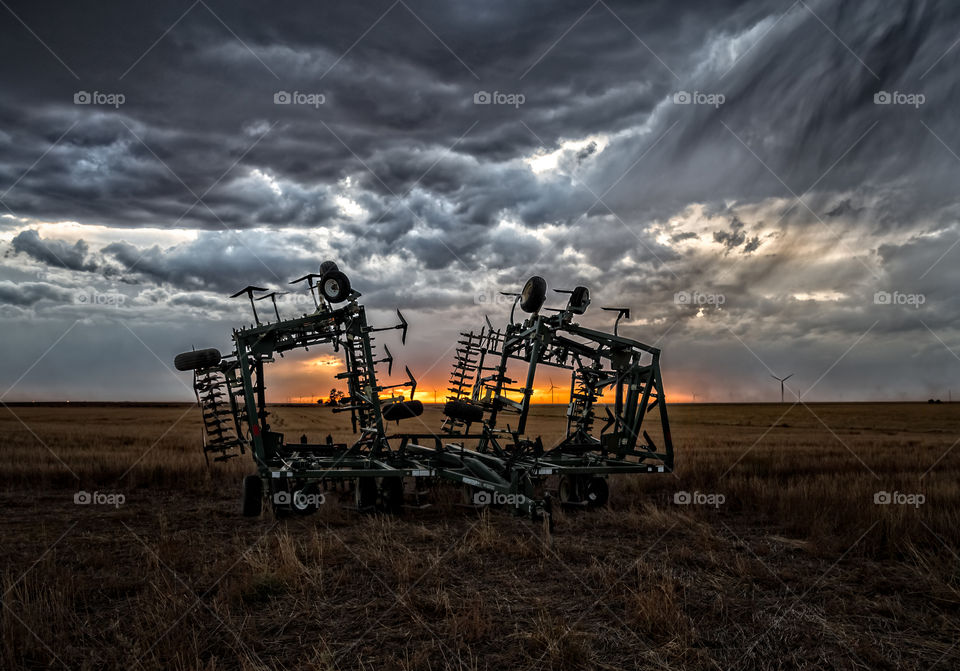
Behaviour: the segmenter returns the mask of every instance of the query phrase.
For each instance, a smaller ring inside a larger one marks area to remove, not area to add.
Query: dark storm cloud
[[[55,267],[81,271],[95,271],[98,265],[89,258],[89,247],[85,241],[79,240],[72,245],[60,240],[42,240],[36,230],[25,230],[12,239],[12,246],[14,251],[23,253],[45,264]]]
[[[921,81],[922,72],[948,47],[943,6],[894,2],[839,11],[837,4],[719,3],[645,7],[539,3],[522,8],[496,3],[478,17],[437,2],[395,7],[343,59],[337,59],[388,7],[330,6],[319,15],[304,6],[263,17],[231,5],[209,5],[244,41],[237,40],[200,4],[138,62],[145,49],[187,8],[152,9],[134,20],[119,8],[106,23],[76,16],[82,39],[63,28],[70,16],[51,22],[23,7],[22,18],[65,48],[63,57],[80,76],[78,83],[48,54],[34,65],[46,83],[37,88],[9,58],[6,68],[25,90],[10,89],[2,104],[16,131],[7,144],[12,156],[3,173],[13,179],[64,130],[78,123],[5,200],[16,213],[50,218],[76,216],[114,225],[179,224],[213,229],[261,224],[330,225],[338,221],[329,193],[338,178],[350,175],[386,209],[439,159],[417,188],[454,208],[444,212],[451,225],[489,225],[505,210],[517,211],[530,224],[571,218],[591,205],[577,187],[553,191],[546,206],[543,187],[510,162],[541,147],[555,148],[560,140],[647,126],[647,132],[617,140],[582,181],[598,193],[629,172],[604,200],[624,216],[665,216],[692,201],[781,196],[789,193],[732,134],[736,133],[798,194],[808,187],[876,121],[884,121],[850,154],[828,183],[852,186],[892,179],[902,173],[890,156],[933,156],[933,166],[949,167],[954,160],[919,122],[914,111],[873,106],[873,93],[884,88],[927,91],[926,123],[949,137],[955,123],[946,105],[936,105],[938,89],[949,90],[949,57]],[[72,87],[124,91],[127,101],[119,108],[72,105],[72,92],[49,84],[63,79]],[[719,108],[671,105],[671,94],[681,89],[722,92],[727,101]],[[524,93],[523,106],[473,105],[473,93],[484,89]],[[323,91],[324,105],[273,105],[273,93],[278,90]],[[260,170],[300,191],[294,195],[249,187],[250,168]],[[948,182],[942,170],[926,187],[941,197],[917,199],[928,208],[943,200]],[[43,48],[21,29],[6,48],[31,53]],[[34,122],[18,111],[25,96],[42,112]],[[816,17],[828,24],[867,65],[862,64]],[[86,40],[97,41],[97,54],[78,48]],[[730,41],[750,27],[756,29],[737,46]],[[451,50],[446,49],[415,17],[421,17]],[[652,152],[630,171],[639,153]],[[130,31],[114,32],[130,20]]]
[[[229,226],[247,226],[259,222],[322,223],[332,214],[321,206],[302,220],[281,208],[277,217],[258,217],[229,187],[251,164],[298,183],[327,183],[351,173],[379,196],[402,194],[422,172],[422,155],[450,147],[473,126],[456,151],[497,163],[537,148],[541,141],[516,120],[521,117],[549,147],[562,137],[617,130],[643,120],[674,78],[652,55],[637,61],[638,40],[613,15],[598,5],[556,48],[549,47],[585,10],[580,4],[536,3],[519,11],[511,5],[493,5],[482,20],[439,3],[410,6],[453,50],[451,54],[407,8],[397,4],[346,58],[337,59],[390,5],[361,10],[346,4],[325,9],[323,18],[302,7],[265,18],[230,5],[209,6],[249,44],[252,53],[199,4],[147,54],[143,52],[187,7],[154,8],[133,19],[120,7],[98,22],[74,7],[55,19],[38,15],[28,6],[14,7],[25,21],[63,50],[63,58],[80,77],[77,81],[26,32],[11,28],[4,68],[15,83],[2,99],[3,114],[15,130],[4,148],[12,156],[3,173],[11,180],[76,121],[59,145],[9,195],[13,211],[50,217],[75,215],[80,202],[85,215],[116,225],[159,223],[180,217],[200,193],[216,184],[206,200]],[[642,25],[653,48],[681,65],[689,54],[664,33],[649,35],[649,26],[663,26],[673,13],[617,7],[627,24]],[[474,91],[499,88],[524,89],[527,101],[521,109],[473,105]],[[127,101],[119,108],[71,105],[74,90],[123,91]],[[273,105],[276,90],[305,90],[322,89],[327,99],[322,107]],[[214,228],[220,224],[202,205],[185,216],[186,225]],[[36,54],[34,78],[27,78],[14,53]],[[463,218],[483,219],[495,205],[466,209]],[[130,199],[142,207],[119,213],[118,202]],[[458,176],[457,185],[468,185],[475,177],[468,171]],[[479,79],[463,63],[475,54]],[[702,31],[710,17],[690,12]],[[25,97],[40,114],[22,114]],[[579,55],[602,44],[589,62]],[[241,156],[242,166],[218,181]],[[82,50],[83,43],[97,43],[97,50]],[[268,141],[253,142],[269,130]]]
[[[491,307],[485,298],[539,271],[557,288],[587,283],[599,303],[642,306],[629,329],[650,340],[669,327],[687,356],[733,332],[783,343],[815,338],[840,352],[877,319],[876,334],[928,336],[915,313],[873,302],[878,290],[925,294],[924,323],[946,331],[960,313],[951,263],[960,211],[954,191],[959,163],[955,42],[960,6],[931,2],[575,2],[486,3],[481,7],[439,1],[272,5],[185,1],[147,6],[66,4],[55,12],[28,2],[9,5],[34,34],[3,9],[0,61],[0,206],[9,245],[0,280],[19,282],[36,268],[49,268],[71,291],[84,281],[129,292],[128,314],[158,320],[204,314],[226,319],[241,313],[221,297],[251,282],[279,288],[332,255],[349,271],[375,310],[405,304],[452,324],[456,305],[475,318]],[[45,310],[39,287],[17,292],[7,287],[0,300],[12,309]],[[723,294],[726,303],[705,311],[673,302],[677,291]],[[77,91],[123,94],[121,105],[74,105]],[[274,104],[278,91],[324,94],[322,104]],[[148,241],[152,229],[197,230],[196,240]],[[883,91],[924,97],[922,104],[874,104]],[[48,225],[59,220],[97,228],[62,238]],[[477,92],[513,95],[515,104],[474,104]],[[679,93],[712,97],[716,104],[682,104]]]

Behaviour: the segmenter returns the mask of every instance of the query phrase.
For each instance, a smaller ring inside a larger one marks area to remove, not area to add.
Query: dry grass
[[[436,506],[397,517],[360,517],[331,501],[317,516],[282,522],[238,517],[238,479],[251,468],[247,457],[208,471],[200,454],[198,413],[185,406],[13,407],[1,410],[0,493],[7,513],[0,522],[3,608],[0,612],[0,668],[289,669],[737,668],[948,669],[960,666],[960,582],[957,571],[960,536],[960,450],[951,449],[960,431],[960,405],[888,404],[795,407],[767,406],[672,406],[677,474],[613,479],[610,508],[595,512],[559,511],[555,534],[497,511],[479,516],[454,505],[457,496],[440,495]],[[272,425],[292,437],[342,435],[344,417],[320,408],[278,407]],[[125,495],[121,507],[73,505],[73,492],[82,489]],[[530,428],[554,439],[561,430],[561,407],[540,408]],[[925,495],[920,507],[874,504],[877,491]],[[678,491],[726,497],[719,507],[674,504]],[[430,408],[423,418],[429,427],[439,426],[437,411]]]

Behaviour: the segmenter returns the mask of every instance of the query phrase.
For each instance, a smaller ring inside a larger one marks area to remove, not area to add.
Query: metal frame
[[[575,505],[603,504],[606,499],[606,484],[597,482],[612,474],[666,472],[673,470],[673,449],[660,369],[660,349],[621,336],[583,327],[572,320],[589,305],[589,292],[578,286],[565,308],[545,317],[538,308],[523,322],[513,321],[521,297],[517,294],[506,328],[495,330],[489,320],[481,331],[460,334],[441,431],[388,433],[386,415],[416,417],[423,407],[413,400],[417,382],[407,367],[408,382],[384,386],[378,379],[377,364],[387,363],[392,371],[392,354],[378,360],[373,332],[402,328],[404,342],[408,325],[398,310],[399,324],[384,329],[369,326],[358,292],[351,290],[340,308],[326,298],[317,301],[311,274],[309,287],[317,307],[316,312],[267,324],[260,321],[253,298],[254,286],[237,293],[249,297],[257,324],[233,331],[234,351],[214,364],[194,370],[194,384],[205,421],[204,449],[220,462],[250,450],[266,494],[277,512],[305,512],[292,503],[300,492],[319,492],[340,481],[353,481],[359,509],[395,507],[398,490],[402,497],[404,478],[431,478],[460,484],[480,505],[500,494],[514,512],[538,517],[552,508],[548,477],[561,476],[557,489],[563,504]],[[356,440],[352,444],[328,442],[320,444],[286,443],[283,434],[271,430],[265,392],[265,364],[292,350],[324,345],[343,352],[348,396],[334,412],[350,412]],[[542,367],[569,371],[571,392],[564,439],[546,449],[539,436],[525,435],[537,371]],[[594,436],[595,407],[603,392],[612,389],[615,395],[612,413],[608,405],[605,426]],[[657,409],[664,445],[657,447],[644,427],[645,415]],[[511,361],[527,365],[521,387],[506,375]],[[410,388],[410,400],[393,394],[381,399],[381,394],[396,388]],[[516,428],[497,424],[514,414]],[[383,504],[390,491],[395,496],[389,507]],[[618,322],[629,311],[619,308]]]

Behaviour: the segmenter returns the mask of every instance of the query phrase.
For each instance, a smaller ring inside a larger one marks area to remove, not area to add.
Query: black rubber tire
[[[536,313],[544,304],[546,296],[547,284],[543,277],[537,276],[532,276],[525,284],[522,290],[519,305],[524,312],[531,313]]]
[[[408,401],[403,401],[392,403],[382,406],[381,411],[384,420],[389,421],[397,421],[422,415],[424,409],[422,401],[417,400],[412,400]]]
[[[595,476],[586,480],[583,487],[584,493],[584,499],[590,508],[596,508],[605,506],[609,499],[609,488],[606,478]]]
[[[363,511],[376,507],[378,493],[375,479],[371,477],[359,477],[355,483],[355,501],[358,510]]]
[[[458,400],[452,400],[445,403],[443,414],[450,418],[472,423],[482,421],[484,412],[482,408],[466,402]]]
[[[583,314],[589,305],[590,301],[590,293],[588,288],[584,286],[576,286],[571,295],[568,304],[572,313],[577,314]]]
[[[174,365],[177,370],[182,371],[188,371],[208,368],[219,364],[221,360],[221,353],[215,348],[206,348],[182,353],[177,355],[174,360]]]
[[[322,276],[331,271],[335,271],[339,270],[338,266],[335,261],[330,260],[326,260],[320,264],[319,270],[319,274]]]
[[[351,286],[349,280],[346,275],[338,270],[333,270],[324,274],[320,281],[319,286],[321,293],[326,299],[332,303],[338,303],[347,299],[351,292]]]
[[[242,483],[241,513],[245,517],[257,517],[261,515],[263,507],[263,482],[259,475],[254,474],[245,476]]]
[[[576,476],[562,476],[558,486],[558,498],[561,504],[578,503],[581,501],[581,483]]]
[[[381,494],[382,507],[384,511],[390,514],[399,514],[403,511],[404,497],[404,482],[402,477],[384,477],[381,482],[380,490]]]

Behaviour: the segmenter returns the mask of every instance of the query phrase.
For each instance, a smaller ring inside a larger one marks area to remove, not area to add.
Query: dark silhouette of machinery
[[[385,345],[383,357],[377,354],[374,333],[398,329],[405,345],[408,324],[398,309],[396,326],[373,328],[349,279],[329,260],[319,270],[290,283],[307,282],[315,311],[282,320],[274,294],[250,285],[234,296],[248,296],[256,324],[233,331],[234,350],[224,357],[217,349],[194,350],[176,356],[176,368],[194,373],[194,387],[204,421],[204,452],[220,462],[250,451],[258,471],[243,481],[242,512],[259,516],[266,498],[277,514],[310,513],[324,500],[323,492],[346,481],[352,484],[358,510],[399,511],[405,500],[405,483],[443,480],[460,484],[470,505],[500,504],[535,518],[550,513],[554,493],[563,505],[591,507],[607,503],[607,477],[614,474],[668,472],[673,469],[673,452],[657,349],[617,334],[617,326],[630,310],[605,307],[618,313],[612,334],[588,328],[574,322],[591,304],[587,287],[558,292],[568,297],[564,308],[544,308],[547,282],[535,275],[514,295],[507,326],[496,330],[488,319],[481,330],[462,333],[458,341],[442,426],[434,432],[418,418],[423,430],[388,432],[389,423],[421,417],[424,405],[414,398],[417,382],[407,366],[405,382],[384,385],[377,368],[385,364],[391,376],[394,358]],[[265,365],[287,351],[325,345],[342,354],[346,370],[336,376],[346,383],[348,392],[332,412],[350,412],[354,441],[309,443],[304,435],[288,444],[283,434],[271,429],[265,391]],[[555,445],[545,447],[540,436],[528,436],[526,430],[537,371],[545,367],[570,373],[570,393],[564,437]],[[271,297],[277,322],[262,322],[256,311],[256,301]],[[657,446],[644,426],[645,417],[656,410],[662,444]],[[603,405],[602,427],[596,428],[601,397],[611,395],[614,402]],[[522,370],[519,381],[510,377],[517,366]],[[527,315],[521,322],[516,319],[517,308]],[[409,399],[395,392],[409,388]]]

